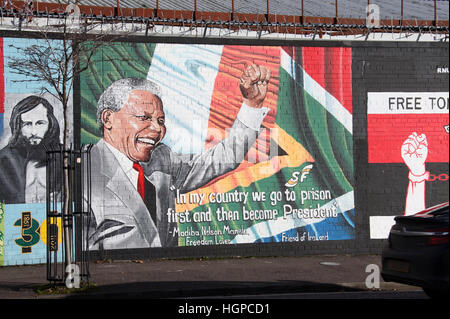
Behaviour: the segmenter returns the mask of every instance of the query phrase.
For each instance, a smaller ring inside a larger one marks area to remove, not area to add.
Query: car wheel
[[[447,291],[442,291],[426,288],[422,288],[425,293],[432,299],[447,299],[449,296],[449,292]]]

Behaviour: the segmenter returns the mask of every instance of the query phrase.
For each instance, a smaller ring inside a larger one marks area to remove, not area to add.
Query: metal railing
[[[384,21],[378,26],[369,26],[365,23],[346,23],[342,20],[326,22],[319,22],[281,21],[269,21],[256,19],[252,21],[244,20],[216,20],[210,19],[194,20],[189,17],[185,19],[181,13],[181,18],[165,18],[163,13],[158,16],[145,17],[141,16],[108,16],[102,13],[98,14],[93,13],[89,14],[81,13],[79,18],[82,23],[79,25],[104,25],[131,24],[140,25],[140,29],[146,37],[155,26],[161,26],[164,28],[171,28],[178,27],[194,29],[197,28],[203,28],[203,37],[207,37],[207,30],[214,28],[222,30],[227,29],[231,31],[241,30],[258,31],[258,39],[263,32],[271,33],[316,35],[320,36],[325,33],[338,36],[341,35],[349,35],[375,33],[379,32],[398,33],[404,32],[419,33],[434,33],[449,34],[449,26],[437,26],[429,24],[422,25],[417,23],[417,21],[413,24],[406,23],[396,24],[392,19],[391,23]],[[22,31],[29,16],[26,14],[0,9],[0,18],[2,21],[4,17],[12,17],[13,21],[12,24],[17,27],[18,31]],[[33,17],[48,19],[59,19],[63,20],[68,19],[69,14],[49,11],[41,11],[39,12],[33,12]]]
[[[390,28],[392,32],[435,32],[448,33],[448,21],[438,21],[437,12],[437,0],[434,0],[434,20],[404,20],[405,13],[404,0],[399,0],[400,19],[381,19],[378,27],[367,27],[365,19],[357,19],[345,17],[339,14],[339,0],[334,0],[334,17],[305,16],[306,6],[304,0],[298,0],[300,15],[279,15],[270,13],[270,0],[266,0],[266,7],[265,14],[238,13],[235,9],[234,0],[231,0],[231,12],[202,12],[197,9],[197,0],[193,0],[194,11],[160,9],[160,0],[156,0],[156,8],[129,8],[121,7],[120,0],[111,1],[111,7],[85,6],[80,6],[80,18],[98,23],[144,23],[150,28],[154,25],[172,26],[233,28],[253,30],[276,30],[282,33],[313,33],[318,31],[334,31],[366,34],[370,28],[370,32],[383,32]],[[62,18],[66,17],[70,13],[65,12],[67,5],[42,1],[38,4],[33,2],[33,11],[22,9],[22,1],[3,0],[3,5],[0,10],[1,18],[8,16],[15,17],[20,21],[26,21],[33,17]],[[367,0],[367,5],[371,5],[371,0]],[[74,0],[67,3],[78,2]],[[372,4],[377,1],[372,0]],[[19,28],[23,25],[19,23]]]
[[[71,274],[68,270],[68,266],[76,267],[78,280],[89,283],[90,274],[89,269],[89,250],[88,241],[90,221],[89,211],[91,194],[90,151],[91,146],[89,145],[77,150],[70,149],[66,150],[62,148],[47,150],[47,164],[46,168],[47,178],[46,210],[47,254],[47,280],[54,283],[66,281]],[[65,209],[64,204],[66,198],[70,205],[69,209]],[[63,185],[68,181],[68,189]]]

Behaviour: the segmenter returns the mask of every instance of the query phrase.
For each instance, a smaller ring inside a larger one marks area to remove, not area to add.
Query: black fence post
[[[90,151],[92,144],[78,150],[68,149],[57,149],[47,150],[46,183],[46,215],[47,247],[47,280],[53,283],[64,283],[68,286],[68,281],[75,279],[79,282],[89,282],[90,278],[89,266],[90,258],[88,240],[90,216],[90,187],[91,183],[90,176]],[[66,194],[64,188],[64,157],[68,158],[69,170],[70,191]],[[63,201],[66,196],[70,197],[71,212],[68,216],[64,216],[63,209]],[[70,234],[70,252],[65,249],[64,242],[66,234]],[[71,266],[71,271],[67,272],[68,266],[66,260],[70,254]],[[69,227],[70,231],[66,232],[64,227]],[[79,278],[68,278],[75,275]]]

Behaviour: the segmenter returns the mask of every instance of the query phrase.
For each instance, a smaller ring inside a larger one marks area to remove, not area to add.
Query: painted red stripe
[[[352,61],[351,48],[345,48],[338,47],[334,48],[325,48],[325,89],[332,95],[352,114]]]
[[[341,103],[351,114],[352,112],[352,61],[351,48],[332,47],[328,48],[320,47],[308,47],[302,49],[303,68],[308,75],[310,76]]]
[[[293,59],[295,60],[295,51],[296,47],[288,46],[284,46],[280,48]]]
[[[325,47],[304,47],[302,49],[303,69],[318,83],[324,88],[326,88],[325,81]]]
[[[449,121],[447,114],[425,114],[403,115],[381,114],[383,115],[368,114],[368,139],[369,163],[402,163],[404,162],[401,156],[401,146],[408,136],[414,132],[418,134],[425,134],[428,142],[428,154],[426,162],[449,162],[449,134],[444,130],[444,125],[448,125]]]

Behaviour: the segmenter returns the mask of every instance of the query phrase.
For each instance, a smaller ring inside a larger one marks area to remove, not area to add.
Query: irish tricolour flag
[[[179,223],[179,245],[265,242],[351,239],[355,237],[353,186],[352,85],[351,48],[296,47],[158,44],[121,44],[103,51],[102,62],[95,66],[99,74],[108,74],[101,79],[92,79],[80,84],[87,89],[83,96],[87,106],[82,112],[82,143],[94,142],[98,136],[92,117],[95,109],[95,101],[104,88],[115,79],[128,76],[146,77],[161,85],[166,116],[167,134],[163,141],[178,153],[187,154],[202,152],[218,142],[217,134],[225,137],[241,107],[243,99],[239,87],[239,78],[247,65],[253,63],[268,67],[272,75],[264,105],[270,110],[264,120],[259,138],[238,168],[227,174],[186,195],[188,197],[203,194],[204,201],[177,204],[176,209],[179,213],[187,212],[198,217],[195,221]],[[106,67],[106,60],[121,60]]]

